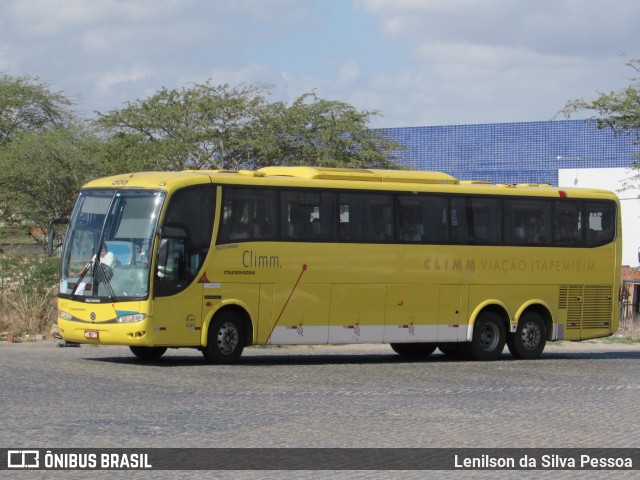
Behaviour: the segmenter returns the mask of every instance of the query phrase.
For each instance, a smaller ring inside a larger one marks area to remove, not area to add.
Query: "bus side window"
[[[441,244],[448,242],[449,227],[448,222],[448,200],[446,197],[434,196],[424,196],[420,199],[422,223],[424,227],[423,239],[426,243]]]
[[[393,195],[368,192],[366,193],[339,193],[339,241],[350,242],[360,242],[364,243],[383,242],[391,240],[390,234],[391,230],[390,226],[393,216]]]
[[[468,234],[467,215],[465,197],[452,197],[450,204],[450,229],[451,233],[450,242],[459,245],[468,243]]]
[[[513,198],[506,198],[504,201],[504,240],[507,245],[548,245],[551,239],[549,224],[549,219],[551,216],[551,202],[546,200]]]
[[[423,239],[424,227],[422,223],[422,213],[419,195],[400,195],[398,198],[398,215],[397,224],[398,228],[397,237],[402,242],[422,242]]]
[[[586,204],[586,217],[588,222],[587,229],[587,246],[594,247],[604,245],[613,241],[615,237],[615,204],[608,202],[598,202],[588,201]]]
[[[499,244],[501,239],[500,204],[499,200],[495,199],[488,199],[477,197],[470,197],[471,212],[473,217],[471,223],[473,230],[472,234],[469,238],[469,243],[473,244],[488,245],[494,245]]]
[[[221,224],[218,236],[218,244],[230,243],[259,240],[269,240],[275,238],[276,212],[276,192],[272,190],[266,190],[225,187],[223,191],[223,203]]]
[[[280,238],[286,240],[307,241],[311,242],[315,241],[332,240],[335,235],[334,211],[335,195],[328,192],[313,192],[297,190],[282,190],[280,197]]]
[[[582,226],[581,217],[582,203],[564,200],[556,203],[555,228],[555,245],[562,246],[580,246],[582,238]]]

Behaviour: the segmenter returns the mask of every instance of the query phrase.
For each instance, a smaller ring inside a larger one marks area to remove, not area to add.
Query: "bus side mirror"
[[[46,251],[47,255],[51,257],[53,254],[54,248],[55,232],[54,225],[69,224],[69,217],[60,217],[51,220],[48,225],[47,232],[47,238]]]

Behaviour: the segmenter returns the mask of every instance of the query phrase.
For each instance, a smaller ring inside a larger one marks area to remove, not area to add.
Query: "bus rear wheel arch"
[[[244,316],[240,312],[235,309],[226,309],[217,313],[212,320],[209,325],[207,333],[207,345],[202,348],[202,352],[205,359],[208,363],[223,364],[230,364],[237,363],[246,345],[251,344],[247,340],[247,327]]]
[[[509,350],[514,357],[521,359],[536,359],[540,357],[546,345],[547,335],[547,323],[541,314],[534,310],[527,310],[520,318],[516,331],[508,336],[507,345]]]

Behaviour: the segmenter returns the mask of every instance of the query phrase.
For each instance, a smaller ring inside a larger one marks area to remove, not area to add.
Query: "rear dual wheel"
[[[498,359],[504,349],[506,341],[506,330],[504,322],[501,316],[494,312],[489,311],[481,314],[476,321],[474,327],[472,340],[468,347],[470,355],[475,359],[485,361]]]
[[[544,321],[540,314],[531,311],[525,313],[519,321],[517,329],[515,333],[509,335],[507,343],[509,350],[514,357],[521,359],[536,359],[540,357],[545,347],[547,336],[546,326]]]

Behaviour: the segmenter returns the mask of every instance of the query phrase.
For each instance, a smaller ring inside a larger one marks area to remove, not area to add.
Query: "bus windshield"
[[[89,190],[81,192],[67,231],[67,239],[62,256],[62,271],[59,296],[69,298],[90,297],[112,301],[147,297],[149,290],[149,271],[154,235],[164,194],[158,191],[142,190]]]

